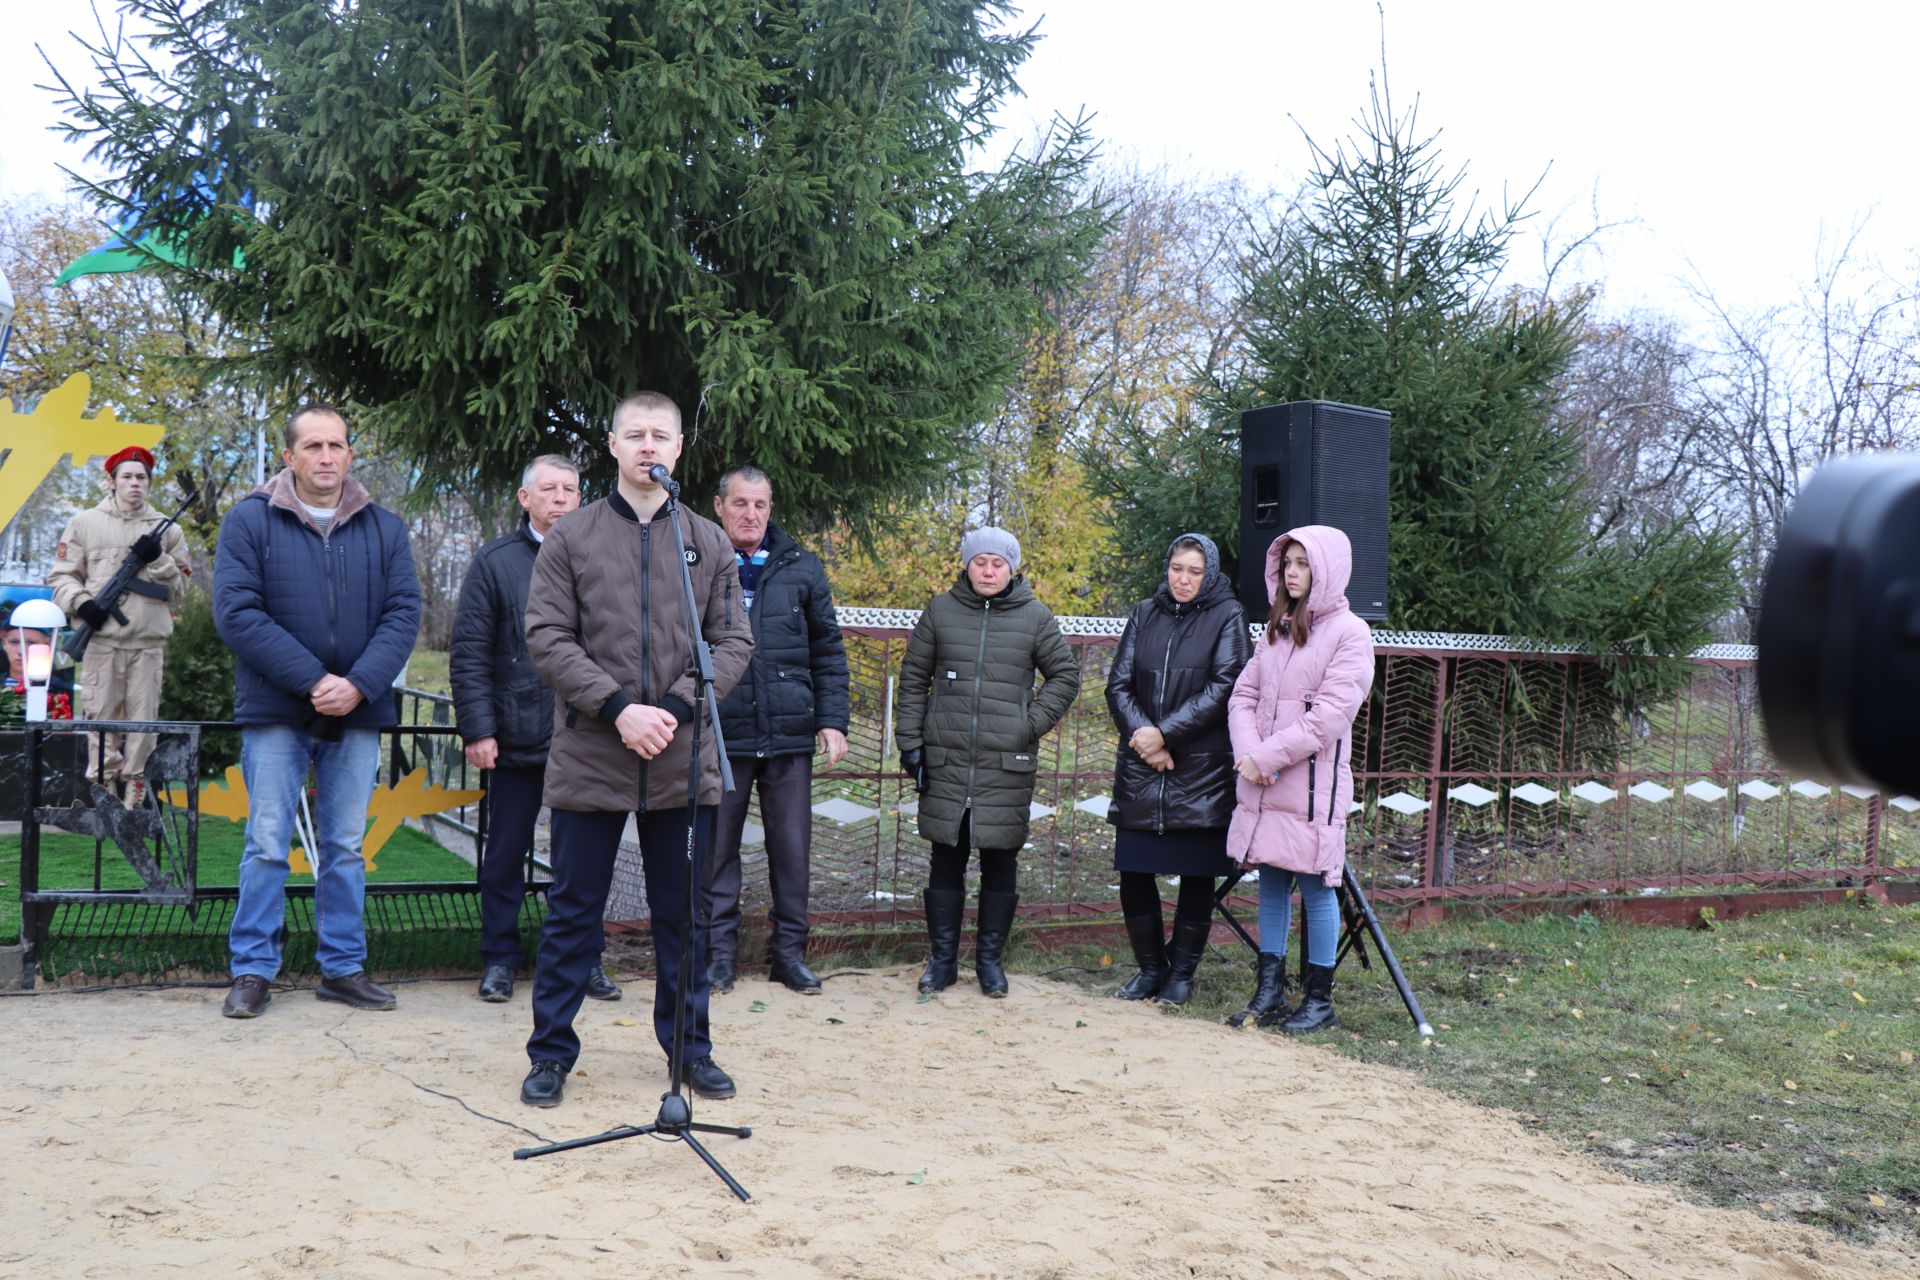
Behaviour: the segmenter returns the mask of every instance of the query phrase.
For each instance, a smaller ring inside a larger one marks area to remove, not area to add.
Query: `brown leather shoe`
[[[252,1018],[259,1015],[271,999],[269,979],[255,975],[241,975],[233,980],[221,1011],[224,1016],[232,1018]]]
[[[390,1010],[396,1007],[397,1001],[393,994],[375,983],[363,971],[341,977],[323,980],[315,992],[317,999],[341,1002],[356,1008],[371,1010]]]

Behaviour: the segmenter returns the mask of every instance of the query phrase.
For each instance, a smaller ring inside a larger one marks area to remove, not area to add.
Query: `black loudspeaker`
[[[1346,594],[1354,614],[1374,624],[1387,620],[1390,415],[1385,411],[1325,401],[1298,401],[1244,411],[1241,418],[1240,596],[1250,621],[1265,622],[1270,606],[1265,579],[1266,552],[1274,539],[1291,528],[1312,524],[1329,525],[1346,533],[1353,547],[1353,572]]]

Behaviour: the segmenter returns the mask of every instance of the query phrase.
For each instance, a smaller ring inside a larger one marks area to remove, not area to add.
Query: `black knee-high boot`
[[[923,993],[934,993],[951,986],[957,981],[959,936],[964,907],[964,891],[928,889],[923,894],[930,947],[930,956],[917,988]]]
[[[1190,999],[1199,963],[1206,947],[1211,930],[1211,918],[1189,919],[1176,915],[1169,952],[1169,974],[1157,997],[1159,1004],[1170,1006],[1182,1006]]]
[[[1018,901],[1018,894],[988,891],[983,889],[980,893],[976,926],[975,970],[981,990],[987,997],[1002,998],[1008,993],[1008,984],[1002,961]]]
[[[1150,999],[1159,994],[1167,978],[1168,960],[1161,915],[1125,917],[1125,924],[1139,971],[1115,993],[1117,998],[1136,1001]]]

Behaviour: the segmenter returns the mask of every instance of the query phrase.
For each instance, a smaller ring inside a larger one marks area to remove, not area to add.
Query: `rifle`
[[[114,575],[92,599],[115,621],[125,627],[129,621],[120,607],[121,602],[130,590],[144,595],[158,589],[164,597],[165,589],[148,584],[136,584],[137,575],[145,566],[131,548]],[[94,633],[93,625],[83,620],[70,633],[60,648],[75,662],[81,659]],[[177,511],[149,531],[158,540],[198,499],[197,492],[188,480],[186,501]]]

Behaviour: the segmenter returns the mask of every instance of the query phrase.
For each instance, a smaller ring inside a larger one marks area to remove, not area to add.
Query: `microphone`
[[[679,483],[673,479],[666,466],[656,463],[649,466],[648,475],[651,481],[666,491],[670,497],[675,498],[679,496],[681,487]]]

